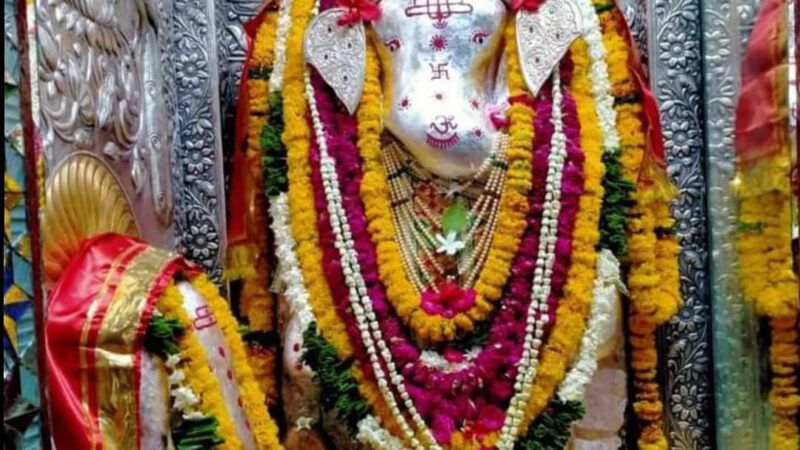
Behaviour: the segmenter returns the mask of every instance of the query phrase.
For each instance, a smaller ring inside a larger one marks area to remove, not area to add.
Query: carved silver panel
[[[673,205],[675,224],[682,248],[680,255],[681,289],[683,304],[677,316],[664,327],[662,348],[665,352],[664,371],[666,425],[671,449],[713,449],[714,443],[713,380],[710,326],[710,306],[707,282],[708,261],[703,129],[701,34],[700,0],[656,0],[647,2],[649,55],[651,85],[659,102],[670,176],[678,187],[679,193]]]
[[[48,168],[73,152],[83,150],[99,154],[112,165],[134,207],[137,222],[145,239],[159,246],[178,249],[218,278],[224,246],[224,198],[221,187],[222,173],[219,91],[213,0],[146,0],[85,2],[73,0],[36,0],[38,40],[38,101],[33,102]]]
[[[167,62],[174,74],[176,82],[174,96],[175,122],[172,172],[175,183],[175,229],[177,236],[176,247],[183,253],[206,269],[214,279],[220,280],[222,271],[221,266],[225,240],[225,202],[223,178],[221,122],[214,0],[173,0],[169,11],[163,11],[169,19],[169,49]]]
[[[760,448],[767,442],[768,422],[765,400],[760,388],[759,369],[758,322],[743,300],[738,282],[739,268],[733,243],[737,219],[736,202],[730,188],[735,172],[735,154],[733,138],[735,110],[739,88],[741,59],[757,8],[758,0],[707,0],[703,6],[703,32],[704,36],[705,108],[709,119],[706,123],[708,217],[709,221],[711,261],[709,274],[711,285],[715,357],[715,388],[717,427],[717,447],[721,449]]]
[[[172,189],[169,167],[171,138],[170,119],[163,100],[169,82],[160,69],[161,51],[159,37],[164,32],[161,17],[154,2],[143,0],[118,3],[109,1],[88,3],[71,0],[38,1],[36,6],[39,51],[38,80],[40,130],[47,166],[52,167],[69,154],[81,150],[99,153],[114,167],[135,207],[137,220],[147,240],[162,245],[171,246],[168,232],[172,218]]]
[[[222,0],[215,3],[216,19],[220,109],[222,124],[222,148],[225,164],[226,186],[230,171],[228,166],[234,149],[235,125],[235,118],[241,77],[248,50],[248,42],[243,25],[258,13],[262,5],[266,5],[268,1],[256,0]]]
[[[216,2],[216,21],[218,41],[218,51],[220,98],[223,118],[234,116],[238,95],[240,80],[248,49],[248,44],[243,25],[256,14],[264,2],[260,0],[224,0]]]

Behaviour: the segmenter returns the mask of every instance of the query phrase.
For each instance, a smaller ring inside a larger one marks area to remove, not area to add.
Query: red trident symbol
[[[468,14],[473,11],[473,7],[464,0],[414,0],[414,4],[405,10],[406,16],[411,17],[424,15],[434,21],[434,28],[441,29],[447,27],[447,19],[456,14]]]

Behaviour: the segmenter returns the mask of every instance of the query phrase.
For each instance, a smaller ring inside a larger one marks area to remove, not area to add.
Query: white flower
[[[181,411],[185,410],[190,407],[198,403],[199,399],[197,395],[188,387],[179,387],[171,391],[171,394],[174,398],[174,408]]]
[[[465,243],[462,241],[457,239],[457,233],[454,231],[450,231],[445,237],[438,233],[435,237],[440,244],[436,251],[438,253],[445,253],[449,256],[453,256],[460,251],[465,248]]]
[[[187,411],[189,412],[184,412],[182,416],[184,420],[199,420],[204,418],[207,416],[203,413],[198,411]]]
[[[310,430],[312,426],[316,421],[312,418],[307,416],[301,416],[295,421],[295,425],[298,430]]]
[[[173,369],[180,363],[181,359],[181,358],[179,353],[175,353],[170,355],[169,355],[166,361],[165,362],[165,366],[168,368]]]
[[[168,382],[170,386],[172,386],[179,385],[179,384],[186,379],[184,372],[181,370],[174,370],[168,377]]]

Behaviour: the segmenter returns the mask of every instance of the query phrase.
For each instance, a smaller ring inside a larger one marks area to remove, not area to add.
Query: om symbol
[[[430,123],[429,128],[432,131],[426,132],[426,143],[431,147],[442,150],[452,148],[460,139],[456,130],[458,127],[453,116],[448,116],[440,115],[435,117],[434,121]]]

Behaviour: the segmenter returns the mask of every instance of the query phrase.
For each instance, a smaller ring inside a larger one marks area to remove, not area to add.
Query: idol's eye
[[[475,32],[474,32],[471,38],[472,42],[476,44],[481,45],[485,43],[489,36],[489,33],[483,30],[479,30]]]
[[[393,53],[400,49],[402,45],[401,42],[398,37],[395,36],[384,42],[384,44],[388,49],[389,51]]]

